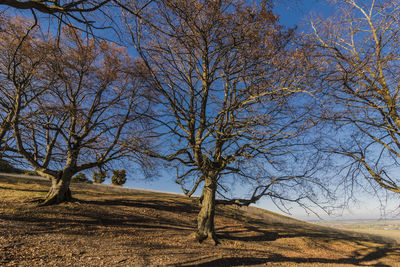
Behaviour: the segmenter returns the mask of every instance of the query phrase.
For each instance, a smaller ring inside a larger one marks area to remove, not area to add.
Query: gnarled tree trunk
[[[63,172],[58,178],[54,177],[51,177],[51,180],[52,184],[50,189],[45,199],[40,205],[41,206],[45,206],[57,204],[64,202],[68,202],[72,200],[72,195],[69,187],[71,182],[72,174],[69,172]]]
[[[215,204],[215,196],[217,185],[216,181],[213,179],[208,177],[205,179],[205,183],[202,194],[201,209],[198,215],[198,225],[196,235],[196,239],[200,242],[204,241],[205,239],[210,238],[214,241],[215,245],[217,245],[218,241],[215,234],[214,226]]]

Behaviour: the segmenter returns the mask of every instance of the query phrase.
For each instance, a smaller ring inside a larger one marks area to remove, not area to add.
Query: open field
[[[361,233],[365,233],[377,235],[394,239],[400,244],[400,220],[350,220],[348,221],[331,221],[317,222],[318,225],[321,225],[340,229],[353,231]]]
[[[169,194],[99,185],[73,184],[72,189],[76,201],[51,207],[36,207],[32,200],[45,195],[48,188],[48,182],[44,180],[0,177],[0,266],[208,266],[393,266],[400,266],[400,246],[393,239],[339,230],[303,222],[256,208],[219,207],[217,211],[216,228],[221,244],[215,247],[209,242],[200,244],[193,241],[192,233],[196,223],[196,216],[199,209],[194,201],[179,195]]]

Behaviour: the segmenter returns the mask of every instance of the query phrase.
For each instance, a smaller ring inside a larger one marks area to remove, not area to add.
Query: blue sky
[[[310,29],[307,27],[311,17],[315,17],[322,16],[326,17],[332,14],[332,6],[325,0],[302,0],[304,1],[296,0],[285,0],[281,1],[275,1],[275,5],[274,9],[275,13],[279,15],[280,20],[281,24],[291,27],[296,25],[300,28],[305,30]]]

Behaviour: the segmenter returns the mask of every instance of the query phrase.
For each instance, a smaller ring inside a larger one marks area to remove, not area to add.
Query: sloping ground
[[[196,223],[196,216],[199,209],[195,202],[182,196],[137,190],[118,189],[108,186],[74,184],[72,188],[74,196],[78,201],[50,207],[36,207],[31,200],[45,195],[48,188],[47,181],[0,177],[0,266],[186,266],[244,266],[248,265],[271,266],[400,266],[400,248],[398,244],[372,236],[340,231],[325,227],[309,224],[255,208],[240,209],[232,207],[219,208],[216,217],[216,230],[221,242],[217,247],[208,242],[200,244],[193,241],[192,233]]]
[[[400,243],[400,220],[392,219],[383,219],[373,220],[369,219],[367,220],[357,220],[323,221],[319,221],[315,223],[317,224],[334,228],[349,231],[372,234],[393,239]]]

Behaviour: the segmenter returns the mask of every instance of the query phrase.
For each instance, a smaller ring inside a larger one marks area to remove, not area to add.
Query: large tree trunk
[[[51,180],[52,184],[50,189],[45,199],[40,205],[41,206],[45,206],[57,204],[64,202],[68,202],[72,200],[72,195],[69,187],[72,176],[72,174],[64,172],[59,178],[52,177]]]
[[[198,225],[196,235],[196,239],[200,242],[204,241],[205,239],[210,238],[214,241],[215,245],[217,245],[218,241],[215,234],[214,225],[215,203],[215,196],[217,184],[215,180],[211,178],[206,178],[205,183],[202,194],[201,205],[201,209],[198,215]]]

